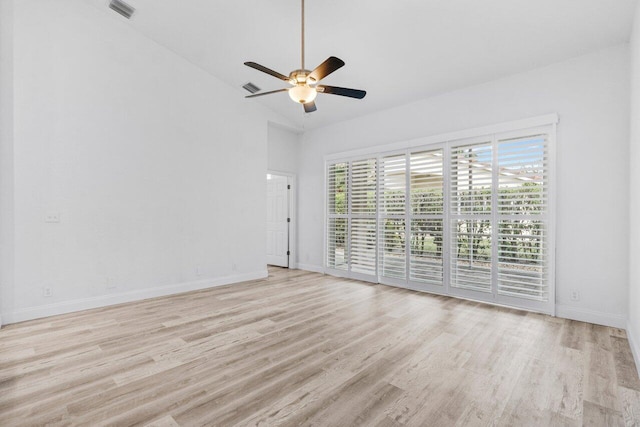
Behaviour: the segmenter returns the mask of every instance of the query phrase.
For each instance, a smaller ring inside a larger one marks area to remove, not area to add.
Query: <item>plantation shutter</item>
[[[411,227],[409,280],[416,282],[439,286],[443,286],[443,259],[442,254],[444,214],[443,191],[444,180],[443,171],[443,149],[413,153],[410,157],[410,184],[411,200],[410,221]]]
[[[355,153],[350,157],[327,161],[326,272],[335,275],[544,312],[553,314],[555,309],[553,190],[555,123],[525,128],[515,127],[502,133],[482,133],[462,139],[440,140],[428,138],[423,146],[411,140],[404,149],[361,156]]]
[[[451,263],[450,286],[456,288],[484,292],[492,292],[492,218],[491,214],[492,192],[492,141],[452,147],[450,154],[450,230],[451,234],[450,255]]]
[[[379,255],[380,269],[379,273],[381,277],[400,279],[406,279],[406,249],[405,245],[406,225],[406,154],[383,157],[380,161],[380,220],[381,244]]]
[[[368,159],[351,162],[350,211],[350,270],[357,273],[376,276],[376,268],[377,229],[376,225],[377,203],[377,182],[376,159]]]
[[[547,238],[549,155],[548,138],[546,134],[542,134],[513,139],[498,140],[498,255],[498,294],[516,297],[521,297],[543,301],[548,301],[548,243]]]
[[[349,167],[348,163],[342,162],[328,165],[327,176],[327,206],[328,210],[327,233],[327,267],[339,270],[347,270],[348,266],[348,256],[347,234],[348,226],[348,175]]]

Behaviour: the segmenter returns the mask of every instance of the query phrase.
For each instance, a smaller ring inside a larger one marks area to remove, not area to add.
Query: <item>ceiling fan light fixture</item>
[[[318,93],[343,96],[352,98],[361,99],[366,95],[366,91],[341,87],[322,85],[318,84],[321,80],[340,68],[345,65],[344,61],[334,56],[329,57],[312,71],[305,69],[304,28],[304,4],[305,0],[301,0],[301,22],[302,26],[301,33],[301,68],[293,71],[287,76],[254,62],[245,62],[244,64],[249,67],[270,75],[280,80],[290,83],[293,87],[286,89],[286,88],[260,93],[254,93],[245,97],[252,98],[287,91],[291,99],[295,102],[303,105],[305,113],[310,113],[318,110],[314,101]]]
[[[288,92],[290,97],[294,102],[304,104],[314,101],[317,95],[316,89],[309,86],[305,84],[299,84],[289,89]]]

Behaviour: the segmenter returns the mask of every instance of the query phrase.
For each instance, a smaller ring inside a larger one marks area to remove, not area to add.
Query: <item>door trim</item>
[[[288,196],[288,205],[289,218],[290,218],[288,238],[289,242],[289,251],[290,253],[288,263],[290,269],[297,269],[298,267],[297,258],[298,260],[297,251],[297,196],[296,198],[297,190],[297,174],[269,169],[265,172],[268,174],[287,177],[289,182],[290,188]]]

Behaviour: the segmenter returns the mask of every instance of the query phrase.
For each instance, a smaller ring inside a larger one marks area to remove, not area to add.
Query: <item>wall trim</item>
[[[314,265],[301,263],[297,263],[297,269],[313,272],[322,274],[326,274],[323,267]]]
[[[358,149],[335,153],[326,154],[324,157],[325,161],[337,160],[353,157],[357,157],[374,153],[383,153],[391,151],[410,149],[416,147],[466,139],[467,138],[478,137],[532,128],[555,125],[559,122],[559,117],[558,113],[551,113],[549,114],[496,124],[484,126],[430,136],[416,138],[408,140]]]
[[[290,253],[288,262],[289,264],[288,268],[295,269],[297,268],[298,249],[298,240],[297,236],[298,222],[298,217],[297,213],[298,209],[297,200],[297,191],[298,187],[297,180],[297,174],[290,172],[286,172],[268,169],[266,174],[278,175],[288,177],[290,187],[288,213],[290,220],[288,232],[289,246],[289,251]]]
[[[556,316],[559,317],[574,320],[586,322],[594,324],[612,327],[624,329],[627,325],[627,317],[624,315],[615,314],[580,308],[557,304],[556,307]]]
[[[18,309],[10,313],[4,313],[4,321],[8,324],[74,312],[148,299],[157,297],[173,295],[192,291],[239,283],[268,277],[268,270],[263,270],[248,273],[225,276],[217,278],[206,279],[137,290],[115,294],[105,295],[59,302],[45,305]]]

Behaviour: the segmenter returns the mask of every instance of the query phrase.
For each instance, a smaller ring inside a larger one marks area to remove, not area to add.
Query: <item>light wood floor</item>
[[[152,426],[199,425],[438,426],[463,425],[638,425],[640,414],[640,386],[625,331],[377,285],[373,285],[294,270],[270,269],[269,279],[11,325],[0,330],[0,425],[143,425]]]

